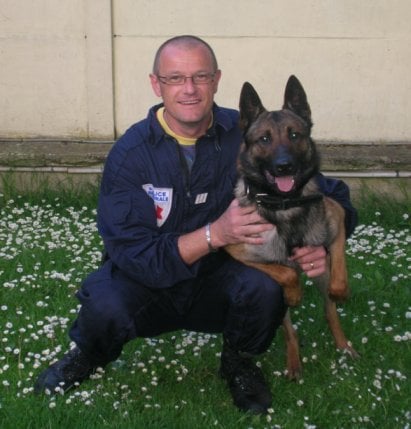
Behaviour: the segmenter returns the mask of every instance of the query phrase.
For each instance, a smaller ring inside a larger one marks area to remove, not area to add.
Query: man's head
[[[156,75],[159,74],[159,67],[160,57],[163,49],[170,45],[180,46],[188,48],[194,48],[200,45],[206,48],[209,52],[212,63],[213,70],[216,71],[218,70],[218,65],[216,57],[214,52],[210,45],[199,37],[191,35],[182,35],[171,38],[165,41],[158,49],[155,56],[152,73]]]
[[[165,108],[165,118],[169,126],[176,133],[188,137],[197,137],[205,132],[210,122],[214,96],[217,91],[221,73],[218,67],[215,55],[211,47],[204,41],[196,36],[178,36],[168,40],[161,45],[156,54],[153,66],[153,71],[150,75],[152,88],[157,96],[162,97]]]

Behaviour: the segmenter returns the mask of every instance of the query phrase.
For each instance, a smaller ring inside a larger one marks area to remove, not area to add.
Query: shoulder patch
[[[142,186],[146,193],[153,199],[155,206],[157,220],[157,224],[160,228],[167,219],[170,213],[172,204],[173,192],[173,188],[159,188],[155,187],[151,184],[144,184]]]

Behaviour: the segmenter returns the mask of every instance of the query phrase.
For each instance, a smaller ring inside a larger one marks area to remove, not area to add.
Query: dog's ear
[[[311,111],[310,107],[308,103],[306,94],[301,84],[297,78],[293,75],[291,75],[288,80],[285,91],[283,109],[288,109],[292,111],[304,119],[310,127],[312,126]]]
[[[253,87],[249,82],[245,82],[243,85],[240,96],[239,111],[240,109],[240,126],[244,132],[248,129],[250,125],[261,113],[265,111],[261,101],[257,93]]]

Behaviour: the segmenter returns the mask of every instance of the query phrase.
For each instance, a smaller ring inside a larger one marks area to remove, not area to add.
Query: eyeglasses
[[[197,73],[191,76],[186,76],[177,74],[168,76],[161,76],[157,75],[157,77],[161,83],[169,85],[184,85],[187,79],[191,79],[194,85],[208,84],[213,81],[216,73],[213,73]]]

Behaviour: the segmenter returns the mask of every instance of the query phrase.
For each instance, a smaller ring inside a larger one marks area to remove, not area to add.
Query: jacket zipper
[[[188,164],[183,151],[179,143],[174,139],[173,139],[177,147],[180,165],[183,172],[184,182],[185,193],[188,198],[191,197],[191,174],[189,169]],[[214,144],[215,149],[217,152],[221,152],[221,145],[219,141],[219,139],[215,139]]]
[[[188,198],[191,197],[191,193],[190,189],[191,185],[190,180],[190,173],[189,168],[182,149],[181,148],[179,144],[176,140],[174,140],[177,147],[178,154],[179,158],[180,166],[182,170],[183,174],[185,193]]]

